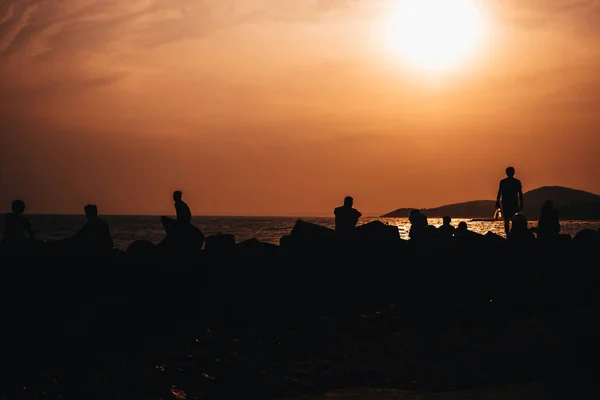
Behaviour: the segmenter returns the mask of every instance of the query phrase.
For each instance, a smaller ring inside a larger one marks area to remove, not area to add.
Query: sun
[[[393,56],[399,57],[417,69],[432,71],[439,71],[448,70],[458,66],[473,52],[480,43],[485,30],[485,19],[482,11],[475,0],[398,0],[386,23],[385,39],[388,50]]]

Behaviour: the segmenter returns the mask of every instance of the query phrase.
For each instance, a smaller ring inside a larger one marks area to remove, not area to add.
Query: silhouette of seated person
[[[536,230],[539,240],[550,240],[557,239],[561,229],[560,224],[558,210],[554,206],[552,201],[548,199],[543,204],[541,208],[540,213],[538,220],[538,225]]]
[[[96,205],[89,204],[84,207],[84,210],[87,221],[81,229],[72,237],[71,244],[78,250],[83,250],[93,252],[112,252],[114,245],[110,232],[109,224],[103,219],[98,216],[98,210]]]
[[[176,220],[165,216],[161,217],[161,221],[167,234],[166,238],[158,244],[161,249],[175,250],[178,252],[185,250],[199,250],[204,243],[205,238],[202,232],[192,224],[191,217],[191,211],[188,205],[182,199],[182,191],[175,191],[173,194],[174,205],[176,213]]]
[[[410,212],[409,217],[409,221],[411,225],[409,232],[409,238],[412,240],[421,240],[425,238],[426,233],[426,229],[428,225],[428,221],[426,215],[422,213],[418,210],[415,209]]]
[[[356,228],[359,218],[362,216],[361,212],[354,208],[353,207],[353,197],[347,196],[344,200],[344,204],[341,206],[334,209],[335,223],[335,229],[336,233],[344,237],[351,236]]]
[[[424,230],[423,237],[426,241],[431,242],[439,241],[437,240],[441,239],[441,237],[439,233],[438,228],[433,225],[427,224],[429,225],[426,225]]]
[[[446,240],[453,237],[455,233],[456,229],[452,224],[451,226],[451,217],[447,216],[444,216],[442,225],[438,228],[438,234],[441,239]]]
[[[185,226],[191,224],[191,211],[188,205],[182,199],[182,191],[175,191],[173,194],[174,205],[176,213],[176,219],[174,219],[164,216],[161,217],[161,221],[166,232],[169,233],[173,229],[177,227]]]
[[[11,208],[12,212],[5,215],[5,218],[2,245],[8,247],[18,247],[31,244],[35,241],[35,234],[31,220],[24,215],[25,209],[25,202],[18,199],[13,201],[12,200]]]
[[[513,242],[528,242],[536,239],[531,230],[528,228],[528,222],[526,216],[522,213],[516,213],[513,217],[511,223],[511,228],[507,237],[507,239]]]
[[[470,231],[469,231],[467,223],[465,221],[461,221],[458,225],[455,232],[455,236],[460,238],[464,238],[470,236],[472,232]]]

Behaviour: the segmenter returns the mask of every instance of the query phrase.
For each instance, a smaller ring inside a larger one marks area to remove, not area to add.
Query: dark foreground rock
[[[597,318],[600,308],[598,248],[593,240],[516,244],[493,237],[474,237],[451,243],[390,240],[333,239],[324,232],[324,240],[302,240],[293,234],[286,245],[274,246],[252,241],[232,245],[229,238],[212,239],[213,250],[184,255],[164,254],[145,242],[134,251],[95,255],[54,253],[6,254],[1,258],[2,372],[0,395],[6,398],[152,399],[287,398],[318,395],[326,392],[345,393],[352,388],[378,387],[408,393],[486,392],[481,388],[538,385],[546,398],[575,398],[594,385],[599,353]],[[387,227],[368,228],[387,236]]]

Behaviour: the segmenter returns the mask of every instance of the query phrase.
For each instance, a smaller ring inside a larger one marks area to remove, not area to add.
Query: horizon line
[[[232,215],[216,214],[207,214],[203,215],[196,215],[191,217],[194,218],[334,218],[333,215],[314,214],[296,215],[241,215],[230,214]],[[117,213],[103,213],[99,216],[121,216],[144,217],[162,217],[160,216],[174,217],[174,214],[139,214]],[[26,213],[30,216],[80,216],[84,217],[85,213]],[[363,217],[372,218],[381,218],[381,214],[371,214],[367,215],[363,215]],[[1,214],[9,213],[11,211],[8,211]]]

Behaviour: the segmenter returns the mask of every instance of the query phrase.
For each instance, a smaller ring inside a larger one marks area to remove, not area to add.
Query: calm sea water
[[[264,242],[278,244],[281,237],[290,233],[298,217],[194,217],[193,223],[202,230],[206,236],[219,233],[229,233],[235,235],[238,242],[252,238],[256,238]],[[165,234],[158,216],[102,216],[110,225],[112,235],[117,248],[126,249],[129,244],[135,240],[144,239],[157,243],[163,239]],[[74,234],[85,222],[85,217],[81,215],[33,215],[31,218],[39,239],[55,240],[64,238]],[[493,222],[478,222],[467,219],[456,219],[451,222],[456,226],[461,221],[466,221],[470,230],[484,234],[489,231],[504,236],[503,222],[499,221]],[[387,218],[365,217],[358,224],[365,223],[376,220],[399,227],[400,235],[403,239],[408,239],[410,224],[406,218]],[[561,221],[562,232],[572,235],[585,228],[599,229],[600,221]],[[300,219],[333,228],[334,224],[334,218],[302,218]],[[429,218],[429,223],[438,226],[442,223],[441,219]],[[529,226],[536,226],[535,221]]]

